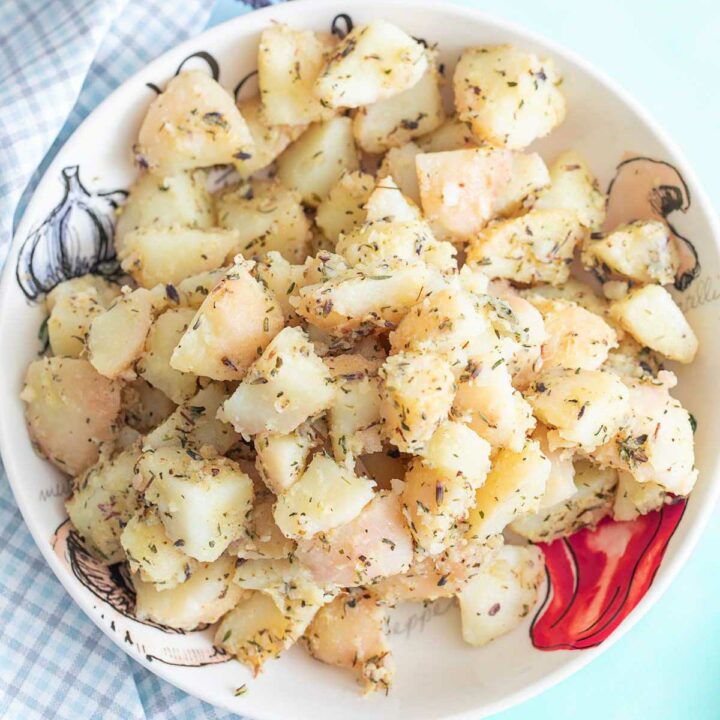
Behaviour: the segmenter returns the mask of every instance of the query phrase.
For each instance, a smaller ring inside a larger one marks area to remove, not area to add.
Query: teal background
[[[473,7],[520,24],[570,48],[609,74],[649,109],[683,149],[717,209],[720,205],[720,4],[709,0],[674,1],[670,0],[606,0],[600,4],[569,0],[453,0],[458,4]],[[628,634],[589,666],[544,694],[512,710],[495,716],[495,720],[615,720],[638,719],[719,720],[720,712],[720,514],[717,509],[694,554],[665,595]],[[239,0],[219,0],[210,22],[216,24],[247,10]],[[348,0],[348,7],[362,0]]]

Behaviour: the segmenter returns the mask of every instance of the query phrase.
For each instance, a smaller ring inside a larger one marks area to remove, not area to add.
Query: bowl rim
[[[667,150],[693,189],[694,199],[711,229],[711,238],[720,255],[720,222],[700,181],[677,143],[647,109],[619,83],[580,55],[557,42],[518,23],[478,9],[440,0],[369,0],[370,7],[389,5],[405,7],[416,12],[446,12],[473,23],[482,24],[522,37],[545,48],[571,66],[576,66],[592,77],[643,122]],[[720,470],[717,466],[708,481],[708,499],[699,509],[697,517],[672,555],[663,560],[663,575],[655,579],[645,595],[614,632],[600,645],[578,652],[565,664],[549,672],[540,679],[477,710],[467,710],[443,716],[444,720],[471,720],[496,714],[532,699],[576,673],[610,648],[637,624],[662,596],[687,562],[720,499]],[[173,676],[172,667],[150,662],[133,646],[129,647],[100,621],[100,610],[95,611],[80,585],[56,555],[47,539],[47,528],[42,528],[35,522],[32,508],[15,489],[15,479],[22,476],[19,457],[15,457],[3,413],[0,413],[0,451],[10,486],[24,521],[45,560],[65,590],[95,625],[121,650],[154,674],[195,698],[235,713],[238,709],[188,680]],[[294,0],[293,4],[281,3],[240,15],[213,26],[170,48],[128,77],[99,103],[77,127],[63,145],[82,132],[90,120],[125,91],[139,75],[164,64],[167,55],[194,49],[198,43],[239,28],[252,32],[260,29],[292,7],[292,13],[309,12],[328,12],[337,0]],[[16,227],[0,279],[0,313],[13,284],[14,273],[10,256],[27,232],[40,196],[34,191]],[[248,707],[250,714],[242,713],[251,720],[286,720],[273,713]],[[57,167],[57,155],[48,165],[38,185]]]

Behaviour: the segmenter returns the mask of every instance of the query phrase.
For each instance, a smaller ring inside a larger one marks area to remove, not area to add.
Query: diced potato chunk
[[[281,331],[270,343],[257,361],[250,367],[241,384],[223,406],[222,416],[234,425],[235,429],[244,435],[253,435],[261,432],[290,433],[308,418],[321,412],[329,407],[334,397],[335,389],[328,369],[316,354],[305,333],[301,329],[288,327]]]
[[[99,299],[97,291],[93,288],[73,295],[64,295],[57,298],[54,304],[47,322],[47,328],[50,347],[54,355],[73,358],[78,358],[84,353],[86,338],[94,318],[103,313],[104,308]]]
[[[193,320],[195,314],[193,310],[188,308],[169,309],[161,314],[153,324],[148,334],[144,352],[137,364],[137,373],[152,385],[162,391],[175,403],[180,404],[194,395],[197,389],[195,375],[178,371],[170,366],[170,359],[175,348],[182,336]]]
[[[259,259],[252,273],[272,292],[282,310],[286,322],[297,317],[290,301],[296,289],[302,282],[304,266],[291,264],[278,251],[270,251],[264,257]]]
[[[338,464],[325,454],[316,454],[300,479],[278,497],[274,512],[275,521],[285,536],[293,538],[309,537],[343,525],[353,520],[373,497],[373,482],[366,478],[357,477],[351,470]]]
[[[378,377],[367,370],[367,362],[362,358],[358,358],[360,364],[354,368],[347,362],[348,367],[339,369],[333,373],[337,390],[332,404],[328,410],[328,428],[334,456],[338,462],[350,461],[361,454],[382,451],[382,431],[380,381]]]
[[[427,71],[414,85],[400,93],[358,109],[353,121],[354,135],[360,147],[368,153],[381,153],[390,148],[400,146],[412,139],[430,132],[440,126],[444,120],[445,116],[440,89],[440,76],[431,57]]]
[[[547,435],[548,431],[544,425],[538,424],[532,435],[532,439],[538,442],[541,450],[551,464],[551,469],[540,505],[540,514],[545,509],[558,504],[570,497],[576,492],[575,480],[575,470],[573,462],[573,451],[566,448],[550,448]]]
[[[592,455],[598,463],[610,465],[630,473],[635,480],[644,483],[656,483],[678,496],[685,496],[691,491],[697,479],[698,472],[694,467],[694,451],[693,432],[689,413],[667,391],[677,382],[673,374],[661,370],[657,379],[628,381],[629,395],[628,416],[623,424],[606,445],[597,449]]]
[[[260,96],[239,102],[238,107],[248,126],[253,142],[252,150],[235,159],[233,163],[239,174],[245,178],[249,177],[254,173],[267,167],[277,158],[290,143],[296,139],[306,128],[306,124],[298,124],[294,117],[292,124],[279,124],[269,122]]]
[[[612,510],[612,517],[618,521],[629,521],[653,511],[660,509],[669,498],[665,489],[657,483],[651,481],[645,482],[638,482],[628,473],[622,471],[619,475],[616,494]]]
[[[239,603],[238,602],[246,593],[232,582],[235,560],[228,556],[223,556],[214,562],[198,564],[197,568],[187,581],[173,588],[165,589],[143,581],[136,575],[133,579],[136,595],[135,617],[139,620],[150,620],[163,625],[188,631],[196,629],[200,625],[214,623]]]
[[[162,392],[140,378],[134,381],[125,384],[122,389],[122,413],[123,419],[127,426],[137,430],[141,435],[150,431],[170,416],[177,406]]]
[[[537,154],[526,155],[486,146],[479,148],[420,154],[416,158],[418,182],[424,213],[428,220],[437,224],[458,240],[469,240],[493,218],[519,205],[526,196],[548,183],[548,172],[542,160]]]
[[[136,152],[144,163],[156,174],[172,174],[187,169],[210,166],[231,162],[236,155],[243,152],[252,152],[252,138],[246,123],[236,106],[233,97],[211,77],[200,71],[185,71],[170,80],[166,88],[151,104],[140,128]]]
[[[460,606],[463,638],[467,643],[476,647],[482,646],[513,630],[527,617],[537,601],[540,587],[544,578],[544,564],[541,550],[530,546],[521,547],[506,545],[499,550],[467,585],[458,596]]]
[[[536,416],[551,429],[548,435],[550,447],[571,447],[578,446],[586,450],[591,450],[607,442],[618,430],[630,409],[628,389],[616,375],[600,370],[576,370],[560,369],[541,374],[535,382],[526,396]]]
[[[143,287],[151,288],[158,284],[175,283],[196,274],[223,266],[227,258],[240,251],[241,237],[237,231],[224,229],[160,228],[148,227],[131,231],[126,235],[120,254],[123,269],[127,272]]]
[[[197,562],[188,556],[177,547],[167,535],[163,525],[156,512],[148,511],[142,514],[136,514],[130,519],[121,534],[120,541],[132,573],[138,573],[143,582],[153,583],[159,588],[170,589],[186,581],[197,566]]]
[[[588,311],[571,301],[553,300],[534,300],[533,303],[542,313],[547,338],[542,346],[541,354],[543,371],[558,367],[572,369],[596,370],[607,360],[609,350],[617,346],[617,334],[600,316]]]
[[[677,271],[679,261],[666,225],[658,221],[636,221],[616,228],[613,232],[598,237],[594,235],[586,244],[582,255],[583,263],[605,276],[608,271],[615,272],[639,283],[653,283],[668,284],[673,282]]]
[[[285,189],[276,182],[258,180],[220,195],[216,201],[219,225],[234,231],[237,235],[236,250],[246,258],[263,256],[270,251],[277,251],[291,263],[302,263],[308,254],[310,237],[310,224],[301,206],[299,194]]]
[[[564,283],[569,279],[569,267],[576,245],[581,242],[586,232],[573,211],[555,210],[533,210],[518,218],[493,222],[470,241],[467,251],[467,263],[481,267],[490,278],[504,278],[523,283],[547,282],[556,285]]]
[[[94,319],[87,337],[87,345],[90,363],[102,375],[109,378],[125,377],[134,378],[132,366],[142,353],[147,335],[152,324],[155,300],[152,294],[146,290],[141,288],[122,295],[108,310]]]
[[[415,143],[409,142],[397,147],[393,147],[386,152],[377,173],[378,177],[393,177],[403,194],[419,205],[421,201],[416,168],[416,158],[422,151]]]
[[[610,309],[610,316],[627,331],[642,345],[650,348],[673,360],[683,363],[693,362],[698,349],[697,337],[670,293],[659,285],[648,285],[631,290],[623,299],[613,302]]]
[[[494,448],[507,448],[519,452],[525,444],[526,437],[533,429],[535,425],[531,407],[519,392],[513,388],[511,379],[507,366],[500,360],[496,360],[492,365],[485,363],[476,363],[469,366],[470,369],[461,376],[453,406],[453,417],[465,421],[480,437],[485,439]]]
[[[285,614],[268,594],[255,590],[249,594],[230,612],[224,617],[215,634],[215,643],[252,669],[256,675],[268,659],[276,658],[302,635],[305,626],[297,628],[293,618]]]
[[[468,124],[460,120],[455,115],[445,121],[441,126],[416,141],[423,153],[434,153],[471,148],[475,148],[480,144],[471,131]]]
[[[388,691],[394,674],[394,666],[386,636],[388,619],[386,607],[374,597],[366,594],[356,595],[342,595],[320,610],[306,631],[305,638],[309,650],[314,658],[331,665],[352,669],[366,692],[377,690]]]
[[[313,32],[292,29],[283,24],[275,23],[264,29],[261,35],[258,53],[258,78],[265,117],[270,125],[301,125],[331,118],[335,111],[327,108],[315,94],[313,87],[316,79],[324,63],[326,54],[332,47],[335,38]]]
[[[242,378],[250,365],[262,352],[284,325],[284,317],[277,301],[269,291],[251,275],[252,264],[239,259],[219,284],[214,287],[197,312],[190,326],[181,339],[171,356],[171,366],[177,370],[220,380],[233,380]]]
[[[415,453],[426,445],[441,422],[447,418],[452,405],[455,388],[455,378],[449,363],[441,357],[435,355],[401,352],[388,358],[380,370],[380,376],[383,382],[380,410],[386,439],[402,451]]]
[[[46,295],[45,302],[49,314],[52,312],[56,303],[63,298],[69,298],[87,292],[96,293],[100,304],[107,308],[120,293],[120,286],[99,275],[86,274],[62,282],[57,285]]]
[[[397,495],[384,492],[378,494],[367,504],[356,518],[338,528],[313,538],[301,540],[298,545],[297,557],[302,564],[309,569],[317,583],[347,587],[374,582],[381,578],[404,572],[409,569],[413,554],[412,538],[402,513],[400,501]]]
[[[467,425],[453,421],[445,421],[440,424],[427,445],[420,453],[424,465],[450,478],[463,477],[476,488],[482,485],[490,469],[490,445]]]
[[[206,186],[206,174],[201,172],[180,172],[176,174],[160,176],[145,171],[136,179],[130,188],[129,195],[116,222],[114,238],[116,247],[119,251],[123,247],[125,236],[133,230],[150,227],[165,228],[176,226],[205,229],[214,225],[214,215],[211,198]]]
[[[146,502],[156,506],[169,538],[189,556],[202,561],[215,561],[232,541],[244,535],[253,499],[252,481],[235,462],[223,457],[205,459],[193,450],[173,447],[163,447],[144,453],[138,462],[137,468],[146,485],[144,496]]]
[[[393,261],[365,269],[354,268],[323,282],[305,286],[300,290],[296,305],[297,312],[311,324],[338,335],[346,334],[356,331],[366,331],[374,327],[388,329],[399,323],[411,307],[422,298],[424,292],[431,290],[432,282],[429,268],[424,264]]]
[[[173,286],[177,290],[181,300],[181,304],[196,310],[200,307],[210,292],[223,278],[228,269],[224,267],[203,272],[189,277],[179,282],[177,286]]]
[[[238,557],[242,559],[287,559],[294,555],[296,550],[296,542],[284,536],[274,520],[273,513],[275,498],[272,494],[268,493],[256,499],[250,518],[250,530],[248,539],[240,541],[237,551]]]
[[[592,230],[598,230],[604,222],[606,197],[597,187],[597,182],[583,157],[575,151],[568,151],[561,154],[550,167],[550,185],[538,192],[533,207],[537,209],[556,209],[575,210],[582,225]]]
[[[327,196],[318,206],[315,221],[329,241],[335,241],[341,233],[347,233],[365,220],[365,211],[364,207],[373,189],[375,182],[373,176],[360,171],[345,173],[332,187]]]
[[[558,88],[561,78],[553,62],[522,51],[509,45],[499,45],[464,49],[454,73],[455,103],[460,119],[469,122],[475,135],[494,144],[511,148],[524,148],[537,138],[545,136],[565,118],[565,100]]]
[[[370,196],[366,205],[367,217],[367,222],[390,221],[408,222],[421,220],[422,216],[419,207],[410,199],[405,197],[392,176],[378,176],[378,181]]]
[[[608,303],[604,298],[596,293],[592,286],[571,277],[562,285],[546,284],[540,284],[526,289],[518,290],[519,294],[533,303],[537,298],[556,299],[571,301],[591,312],[606,318],[608,317]]]
[[[360,165],[352,134],[352,121],[347,117],[336,117],[323,123],[314,124],[301,137],[288,147],[278,159],[278,177],[286,187],[299,192],[304,202],[315,207],[326,197],[333,186],[345,172],[356,171]]]
[[[124,559],[120,538],[124,526],[138,509],[138,495],[133,485],[134,467],[139,455],[138,449],[128,449],[111,458],[104,457],[76,478],[72,495],[65,504],[71,522],[84,539],[86,544],[93,554],[110,564]]]
[[[31,437],[38,450],[60,469],[74,477],[97,461],[100,445],[113,439],[116,432],[116,421],[121,404],[120,385],[98,374],[87,360],[64,358],[42,358],[29,364],[25,377],[25,384],[20,397],[26,404],[25,415]]]
[[[230,425],[217,419],[216,415],[220,406],[227,398],[227,389],[223,383],[210,383],[172,413],[167,419],[144,438],[143,447],[154,449],[167,446],[180,446],[200,450],[208,447],[219,454],[225,454],[240,438]]]
[[[585,527],[594,528],[600,520],[610,513],[615,495],[615,489],[618,484],[618,474],[614,469],[601,468],[585,460],[575,462],[574,491],[570,496],[555,504],[540,509],[536,512],[519,517],[510,526],[513,532],[533,542],[550,542],[559,537],[569,536]]]
[[[550,461],[543,455],[537,442],[529,440],[520,452],[502,448],[497,454],[491,470],[484,484],[477,490],[475,506],[470,510],[466,535],[469,539],[484,540],[500,532],[518,516],[532,512],[536,512],[539,508],[551,470]]]
[[[262,432],[255,436],[254,445],[257,455],[256,465],[264,482],[274,493],[279,494],[290,488],[299,478],[304,471],[311,451],[316,444],[316,440],[309,427],[302,425],[297,429],[286,434],[278,434],[266,432]]]
[[[330,55],[315,84],[315,92],[323,104],[330,107],[360,107],[397,95],[418,83],[428,68],[428,56],[423,46],[395,25],[383,20],[375,20],[368,25],[356,28],[341,41]]]

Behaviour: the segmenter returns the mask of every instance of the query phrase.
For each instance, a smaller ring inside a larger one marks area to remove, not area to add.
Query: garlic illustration
[[[27,237],[20,250],[16,272],[18,282],[24,294],[32,300],[49,291],[62,281],[91,272],[106,275],[112,275],[118,268],[113,240],[115,210],[127,194],[124,190],[96,193],[89,193],[80,180],[78,165],[62,169],[62,178],[65,188],[64,198],[50,213],[44,222]]]

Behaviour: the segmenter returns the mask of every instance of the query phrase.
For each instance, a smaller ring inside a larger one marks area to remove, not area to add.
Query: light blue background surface
[[[678,142],[693,166],[716,208],[720,208],[720,6],[716,0],[673,1],[669,0],[605,0],[600,4],[569,0],[453,0],[529,27],[577,52],[610,75],[642,102]],[[495,720],[642,720],[646,719],[719,720],[720,711],[720,514],[717,510],[694,555],[658,604],[627,635],[585,669],[534,700],[497,716]],[[231,18],[244,6],[236,0],[219,0],[212,18],[212,24]],[[348,7],[362,0],[348,0]]]

